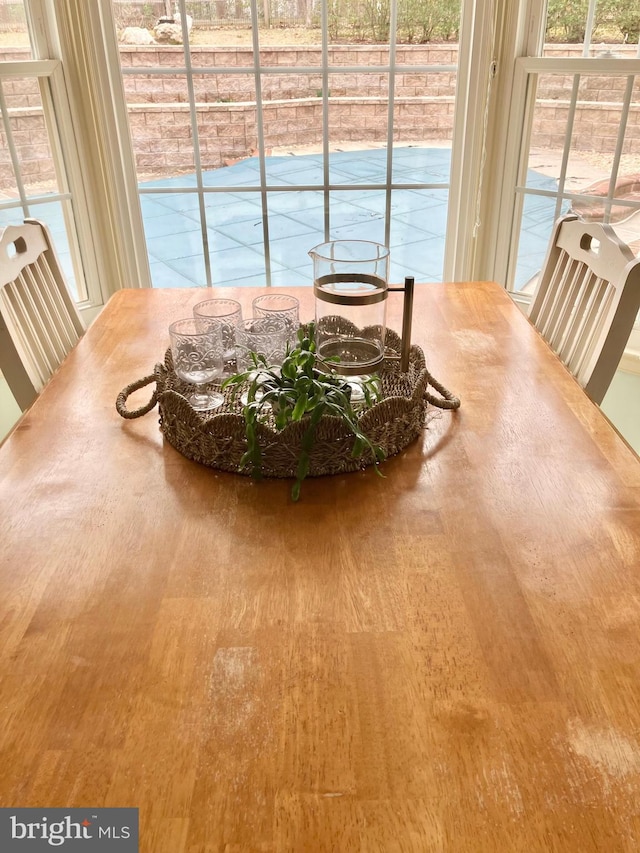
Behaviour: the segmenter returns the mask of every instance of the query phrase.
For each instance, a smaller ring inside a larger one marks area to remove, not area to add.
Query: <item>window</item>
[[[22,7],[22,30],[11,31],[4,43],[15,48],[10,56],[6,47],[0,65],[0,75],[4,81],[21,77],[37,81],[43,114],[20,117],[16,110],[37,105],[7,106],[3,127],[14,123],[24,136],[32,125],[44,118],[51,160],[19,137],[24,146],[13,155],[4,154],[4,166],[20,177],[14,178],[14,197],[0,199],[0,213],[13,210],[18,216],[48,212],[45,203],[59,203],[63,224],[49,216],[59,252],[63,255],[68,251],[67,268],[72,272],[80,308],[89,321],[110,294],[121,287],[146,286],[149,278],[137,196],[119,72],[112,58],[116,53],[110,0],[59,0],[54,4],[44,0],[14,0],[2,6]],[[38,187],[39,195],[32,193],[24,172],[30,158],[50,165],[48,184]],[[25,192],[20,198],[21,183]]]
[[[153,286],[310,284],[309,248],[329,238],[373,239],[391,246],[392,280],[411,274],[422,280],[450,279],[457,242],[454,236],[445,251],[445,237],[468,182],[463,142],[454,142],[454,124],[462,122],[468,79],[458,80],[458,43],[421,44],[407,2],[392,0],[390,7],[368,4],[372,19],[349,18],[338,4],[309,4],[304,15],[308,43],[286,47],[286,34],[277,47],[261,41],[267,4],[248,3],[241,8],[245,36],[240,45],[224,43],[214,26],[228,23],[230,5],[179,1],[166,26],[175,28],[171,39],[182,44],[125,44],[129,41],[169,38],[167,29],[156,28],[158,5],[113,2],[122,73]],[[437,24],[453,35],[461,30],[461,6],[451,1]],[[468,3],[462,29],[470,34],[477,25]],[[470,36],[462,34],[460,53],[470,52]],[[435,26],[434,17],[424,13],[421,27]],[[386,41],[373,41],[383,30]]]
[[[534,56],[517,58],[509,119],[504,187],[499,213],[500,221],[511,224],[496,239],[495,277],[505,282],[518,301],[527,301],[545,255],[554,219],[571,209],[588,220],[609,223],[637,254],[640,249],[640,51],[637,28],[631,27],[626,2],[613,5],[602,0],[587,0],[582,4],[548,3],[546,22],[546,40]],[[558,43],[559,38],[574,39],[571,43]],[[635,22],[640,24],[636,9]]]
[[[78,214],[84,211],[82,192],[73,190],[67,164],[75,158],[73,139],[64,129],[70,127],[69,108],[61,64],[58,60],[36,58],[38,52],[29,36],[24,4],[14,3],[1,7],[2,45],[0,52],[0,133],[2,137],[2,190],[0,194],[0,227],[30,217],[39,219],[48,225],[67,281],[81,309],[90,309],[103,301],[100,291],[88,284],[76,223]]]

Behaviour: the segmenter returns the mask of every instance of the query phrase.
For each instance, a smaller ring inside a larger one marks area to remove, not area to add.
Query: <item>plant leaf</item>
[[[291,416],[292,421],[299,421],[305,413],[308,400],[306,392],[302,392],[296,403],[293,409]]]

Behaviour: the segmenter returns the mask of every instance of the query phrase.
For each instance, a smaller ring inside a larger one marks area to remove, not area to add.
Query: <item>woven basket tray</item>
[[[192,389],[174,373],[171,351],[167,350],[163,364],[157,364],[154,373],[126,387],[118,396],[116,407],[121,416],[128,419],[140,417],[159,405],[160,427],[165,439],[185,457],[216,469],[243,474],[252,473],[241,466],[240,461],[247,448],[242,404],[240,400],[241,388],[226,388],[224,405],[210,413],[195,412],[184,395]],[[396,455],[420,435],[423,429],[428,401],[441,408],[457,409],[461,402],[430,376],[426,368],[423,351],[416,345],[411,346],[409,370],[400,373],[399,361],[400,339],[394,331],[387,330],[386,343],[388,356],[379,370],[382,392],[379,401],[358,411],[359,426],[373,444],[381,447],[386,457]],[[319,423],[310,461],[309,477],[356,471],[374,463],[373,455],[366,451],[358,458],[352,458],[354,436],[337,417],[323,416]],[[270,422],[258,425],[257,437],[262,449],[262,476],[276,478],[295,477],[302,436],[307,426],[305,418],[278,431]],[[128,410],[125,403],[131,393],[155,381],[156,389],[148,404],[138,410]],[[443,397],[437,399],[426,391],[430,383]]]

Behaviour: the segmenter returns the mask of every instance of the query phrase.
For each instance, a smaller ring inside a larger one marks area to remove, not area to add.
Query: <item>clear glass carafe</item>
[[[373,242],[353,240],[337,240],[318,245],[308,253],[313,261],[317,352],[321,359],[331,359],[331,366],[339,373],[350,376],[372,373],[383,360],[386,323],[386,304],[388,289],[389,250],[384,246]]]

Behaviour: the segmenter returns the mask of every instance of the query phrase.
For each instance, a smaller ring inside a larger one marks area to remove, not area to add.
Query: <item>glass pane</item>
[[[8,110],[14,110],[19,109],[24,110],[30,107],[36,110],[41,106],[41,99],[39,83],[37,77],[21,78],[6,77],[2,83],[2,87]]]
[[[540,76],[534,114],[526,183],[526,187],[556,193],[562,178],[563,155],[567,131],[572,115],[571,104],[574,81],[577,80],[577,96],[567,155],[566,173],[562,193],[586,195],[594,199],[573,199],[572,208],[585,219],[602,221],[604,209],[602,199],[607,196],[610,181],[616,160],[619,136],[626,119],[625,137],[617,175],[616,195],[640,203],[636,177],[640,172],[640,138],[637,106],[638,84],[635,80],[629,115],[625,116],[624,98],[629,79],[625,76],[584,75],[580,76],[549,74]],[[613,218],[633,211],[615,210]]]
[[[578,95],[570,145],[567,174],[572,177],[580,174],[581,187],[576,191],[583,192],[593,183],[609,177],[612,170],[620,126],[623,116],[623,97],[627,82],[625,77],[583,76],[579,80]],[[590,168],[586,169],[584,165],[585,161]]]
[[[400,282],[408,275],[413,275],[416,281],[442,281],[443,273],[444,251],[448,205],[448,189],[440,190],[393,190],[391,196],[391,227],[389,244],[391,255],[391,270],[390,277],[392,281]]]
[[[265,74],[261,79],[262,94],[264,101],[275,101],[279,102],[293,100],[307,101],[320,99],[322,94],[322,78],[319,71],[310,73],[304,72],[293,74],[284,73],[272,74]],[[295,55],[291,58],[295,61]],[[252,90],[253,97],[256,96]]]
[[[518,245],[518,251],[513,289],[527,293],[532,293],[537,282],[537,276],[543,264],[555,218],[556,199],[534,195],[525,195]],[[569,211],[569,201],[563,200],[559,216]]]
[[[272,284],[309,286],[313,283],[312,266],[309,251],[323,241],[322,232],[314,228],[314,218],[309,219],[304,215],[287,218],[291,221],[285,221],[286,215],[269,216],[270,251],[272,267]]]
[[[205,185],[255,185],[259,183],[257,160],[248,171],[238,165],[257,154],[257,114],[255,102],[255,89],[253,75],[193,75],[201,166],[205,174],[203,178]],[[218,171],[227,172],[223,177]],[[170,135],[171,127],[165,130]]]
[[[329,131],[329,145],[333,152],[330,157],[330,182],[334,184],[372,183],[381,181],[381,160],[378,155],[368,156],[371,149],[378,149],[386,142],[388,135],[389,74],[385,72],[375,73],[337,73],[329,75],[328,119]]]
[[[195,163],[186,75],[149,75],[125,76],[130,129],[138,179],[145,182],[155,179],[157,186],[167,186],[194,172]]]
[[[419,45],[421,50],[429,51],[429,58],[417,60],[421,64],[450,64],[452,61],[447,43],[456,43],[459,35],[461,2],[439,2],[417,3],[412,0],[398,0],[398,29],[397,38],[398,42]],[[398,63],[406,61],[410,64],[418,64],[414,60],[415,54],[412,50],[404,59],[402,55],[403,49],[399,48]],[[457,52],[457,44],[452,48]]]
[[[25,9],[24,0],[11,0],[11,2],[3,2],[0,6],[0,61],[19,61],[33,58],[28,31]]]
[[[586,55],[595,56],[602,55],[612,50],[617,54],[632,57],[636,52],[633,45],[637,45],[640,28],[640,18],[636,0],[579,0],[569,3],[564,0],[549,0],[547,11],[547,19],[544,55],[577,56],[583,55],[586,42]],[[589,20],[590,10],[593,14],[591,34],[589,30]]]
[[[295,286],[310,286],[313,282],[312,264],[308,252],[314,247],[324,241],[324,198],[321,192],[290,193],[275,193],[270,196],[268,204],[272,268],[272,285],[278,287]]]
[[[76,269],[74,263],[79,263],[79,253],[71,251],[70,243],[68,234],[75,233],[75,225],[73,217],[73,208],[69,200],[29,204],[29,215],[38,219],[47,225],[51,233],[52,241],[67,283],[72,294],[77,301],[87,299],[87,293],[84,284],[84,276],[81,270]]]
[[[270,148],[270,155],[266,159],[266,169],[267,183],[271,185],[280,185],[305,186],[323,185],[323,162],[321,141],[298,146],[285,146],[281,148]]]
[[[428,183],[448,182],[450,173],[450,153],[454,120],[456,73],[450,72],[424,74],[406,73],[396,75],[394,118],[394,141],[393,180],[397,183],[419,182]],[[418,154],[418,147],[422,149],[422,154]]]
[[[341,239],[356,240],[368,240],[380,243],[385,243],[385,191],[348,191],[338,191],[330,193],[330,239],[335,240]]]
[[[530,146],[529,165],[526,182],[527,187],[556,192],[562,175],[563,155],[567,131],[572,115],[571,103],[574,80],[578,80],[577,98],[569,144],[564,190],[582,194],[594,180],[602,180],[610,175],[622,113],[620,86],[624,84],[623,78],[564,75],[541,75],[538,86]]]
[[[621,156],[619,174],[623,176],[618,182],[616,190],[616,196],[635,204],[635,208],[623,206],[614,207],[611,212],[610,223],[620,238],[629,246],[636,256],[640,255],[640,181],[636,179],[640,176],[640,101],[640,78],[636,78],[634,85],[632,97],[632,107],[629,118]]]
[[[0,201],[0,228],[6,227],[8,225],[21,223],[24,219],[23,209],[19,206],[3,207]]]
[[[432,66],[457,66],[458,58],[458,45],[455,41],[441,44],[427,44],[413,45],[397,44],[396,49],[396,65],[401,73],[407,66],[425,65]],[[402,85],[419,85],[425,81],[421,80],[415,76],[425,72],[405,70],[403,76],[404,80]],[[443,78],[447,73],[455,73],[442,71]]]
[[[249,3],[241,10],[241,16],[232,20],[217,18],[215,8],[206,20],[196,13],[195,24],[190,33],[189,40],[194,67],[208,64],[205,56],[199,56],[199,49],[210,47],[216,48],[209,66],[227,67],[231,66],[253,68],[252,36]],[[321,32],[319,26],[319,8],[312,13],[315,22],[308,27],[279,25],[271,27],[264,27],[264,3],[258,9],[260,18],[259,37],[261,65],[271,65],[320,64],[320,52],[306,49],[321,46]],[[291,62],[278,59],[283,45],[290,50],[304,48],[304,56],[299,56],[297,61]],[[236,10],[231,3],[209,3],[213,7],[225,6],[228,13],[235,14]],[[277,47],[277,53],[272,52],[273,47]],[[190,10],[194,4],[188,4]]]
[[[207,215],[207,224],[209,228],[213,228],[243,244],[250,244],[255,242],[255,234],[261,231],[262,213],[261,197],[259,192],[240,192],[234,193],[217,192],[205,194],[205,204]]]
[[[555,218],[571,210],[587,221],[610,221],[619,236],[637,252],[640,247],[640,124],[638,120],[638,79],[634,80],[629,112],[625,117],[625,101],[629,77],[621,75],[588,74],[579,76],[554,73],[539,76],[535,103],[524,193],[523,215],[519,227],[518,253],[515,268],[514,289],[532,293],[544,259]],[[624,203],[607,206],[607,197],[617,160],[621,128],[625,133],[617,171],[614,197]],[[574,90],[576,94],[574,110],[572,106]]]
[[[141,194],[141,202],[153,287],[182,287],[205,286],[206,280],[200,212],[200,194],[196,191],[189,192]],[[239,269],[242,265],[242,255],[261,222],[259,194],[248,194],[244,197],[223,193],[203,193],[213,282],[218,285],[221,275],[228,276],[228,271],[235,264]],[[235,238],[242,236],[243,241]]]
[[[399,45],[454,42],[458,39],[460,21],[460,2],[441,2],[417,3],[410,0],[399,0],[397,18],[398,22],[397,41]],[[328,22],[329,30],[329,39],[332,44],[383,44],[389,41],[390,3],[358,2],[351,0],[334,0],[329,6]],[[371,64],[386,64],[378,59],[372,59]]]
[[[330,43],[328,54],[328,66],[344,66],[377,67],[389,65],[389,50],[388,45],[372,43],[366,44],[354,44],[347,42]],[[332,42],[330,30],[328,41]]]
[[[79,302],[88,298],[84,273],[77,243],[74,213],[71,199],[58,197],[65,187],[60,187],[50,144],[50,130],[46,125],[39,81],[36,77],[22,78],[9,77],[0,82],[7,107],[7,116],[3,115],[0,127],[0,227],[7,224],[20,223],[27,217],[39,219],[48,226],[65,278],[74,298]],[[15,149],[15,162],[12,157],[7,136],[5,121],[8,125],[11,140]],[[41,80],[45,97],[49,97],[48,80]],[[18,198],[25,200],[19,206],[15,203]]]
[[[7,102],[9,126],[19,165],[19,174],[15,177],[21,181],[26,195],[40,195],[59,191],[56,172],[53,160],[38,81],[34,78],[10,78],[2,81],[2,86]],[[2,156],[6,163],[6,149]]]
[[[421,143],[415,143],[395,144],[393,155],[393,183],[448,183],[450,178],[451,160],[451,141],[440,142],[433,140]]]
[[[2,122],[0,122],[0,203],[6,199],[15,199],[19,197],[18,184],[15,173],[15,168],[10,152],[5,124],[5,116],[2,114]],[[14,81],[8,80],[0,80],[0,85],[6,99],[10,96],[10,84]],[[9,86],[9,92],[6,90]]]
[[[296,75],[283,74],[263,76],[263,113],[265,150],[267,154],[266,167],[267,183],[273,185],[285,184],[306,185],[322,183],[322,170],[318,161],[310,160],[306,155],[322,152],[322,83],[320,74],[301,73]]]
[[[386,167],[387,153],[383,143],[362,141],[364,142],[354,142],[348,145],[336,145],[330,155],[330,177],[332,183],[345,185],[368,184],[379,184],[385,182],[387,171]]]
[[[263,287],[267,285],[266,267],[264,252],[264,243],[260,242],[251,247],[229,248],[211,254],[212,278],[214,286],[223,286],[242,287],[246,286]],[[272,272],[279,272],[284,269],[281,265],[272,262]]]
[[[568,3],[563,0],[549,0],[547,8],[547,17],[545,39],[547,43],[563,45],[553,52],[565,55],[570,54],[577,51],[577,55],[581,55],[585,37],[589,4],[588,0],[578,0],[572,3]],[[573,49],[569,46],[576,44],[577,48]]]
[[[141,196],[141,204],[150,264],[159,262],[168,263],[176,259],[198,255],[203,256],[203,244],[200,220],[199,197],[197,193],[178,192],[170,194],[145,194]],[[141,188],[148,185],[142,183]],[[194,283],[206,283],[199,281]]]

